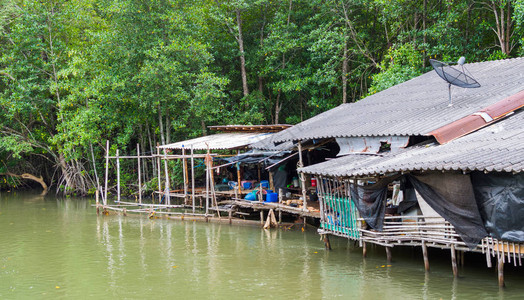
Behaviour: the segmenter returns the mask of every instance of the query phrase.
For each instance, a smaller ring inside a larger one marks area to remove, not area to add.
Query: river
[[[486,268],[482,259],[466,256],[466,266],[459,269],[460,277],[453,279],[449,258],[446,252],[434,250],[430,252],[431,273],[425,274],[420,251],[409,248],[393,249],[393,263],[387,265],[383,248],[371,247],[365,260],[362,256],[361,249],[344,239],[332,238],[333,251],[326,251],[315,230],[265,230],[255,227],[160,219],[151,220],[144,216],[97,216],[91,199],[69,199],[2,192],[0,198],[0,299],[7,299],[198,299],[296,299],[466,299],[491,298],[504,299],[521,298],[524,293],[522,269],[509,270],[506,275],[507,288],[500,290],[497,285],[496,271]]]

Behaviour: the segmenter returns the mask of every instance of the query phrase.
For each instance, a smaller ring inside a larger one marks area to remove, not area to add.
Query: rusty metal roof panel
[[[193,139],[160,146],[159,149],[191,149],[192,146],[194,150],[205,150],[209,148],[210,150],[229,149],[237,149],[246,148],[251,144],[267,138],[273,134],[271,133],[264,133],[247,132],[243,133],[220,133],[201,137]]]
[[[524,109],[520,109],[513,114],[487,127],[443,145],[436,143],[425,145],[409,147],[397,153],[393,153],[382,156],[374,156],[353,154],[300,169],[307,173],[328,176],[364,176],[397,172],[422,171],[471,171],[524,172]]]
[[[448,107],[448,90],[446,82],[440,79],[436,73],[432,71],[373,95],[354,103],[343,104],[276,134],[272,139],[276,142],[337,137],[392,135],[425,135],[434,130],[479,111],[508,97],[524,90],[524,57],[514,59],[466,64],[467,69],[481,85],[481,88],[467,89],[452,87],[453,106]]]

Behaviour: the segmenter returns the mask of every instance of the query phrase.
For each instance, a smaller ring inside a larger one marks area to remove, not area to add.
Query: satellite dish
[[[448,83],[449,98],[449,102],[448,106],[452,106],[451,89],[451,85],[453,85],[464,88],[477,88],[481,86],[472,76],[466,74],[466,69],[464,68],[465,58],[461,57],[457,63],[460,67],[461,65],[462,71],[452,67],[449,63],[441,62],[437,60],[432,59],[428,60],[438,75],[444,80]]]

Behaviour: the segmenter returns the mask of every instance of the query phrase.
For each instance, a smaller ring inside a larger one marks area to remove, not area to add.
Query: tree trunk
[[[42,177],[43,176],[37,177],[34,175],[28,173],[24,173],[20,175],[8,172],[6,173],[0,173],[0,175],[6,175],[8,176],[20,178],[32,180],[37,182],[42,186],[43,190],[41,194],[43,196],[45,196],[48,192],[48,187],[46,183],[44,181]]]
[[[163,124],[162,111],[162,107],[160,103],[159,102],[158,110],[159,128],[161,141],[162,145],[165,145],[165,140]]]
[[[241,73],[242,80],[243,92],[244,97],[248,96],[249,92],[247,82],[247,77],[245,65],[245,59],[244,48],[242,30],[242,22],[241,18],[240,9],[237,9],[236,12],[237,23],[238,29],[238,42],[240,55]]]
[[[343,54],[342,71],[342,93],[343,93],[342,97],[342,101],[343,103],[347,103],[347,83],[348,63],[347,45],[347,41],[345,37],[344,40],[344,50]]]

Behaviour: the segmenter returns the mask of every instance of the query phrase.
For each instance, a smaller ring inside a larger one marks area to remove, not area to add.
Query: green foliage
[[[428,58],[452,61],[465,55],[468,62],[506,58],[524,54],[524,0],[471,1],[343,0],[236,0],[232,1],[182,0],[58,0],[50,1],[0,0],[0,158],[9,171],[31,170],[42,174],[50,184],[63,185],[65,190],[87,193],[93,187],[75,184],[75,178],[93,185],[94,170],[91,161],[91,146],[101,175],[105,141],[110,140],[112,155],[117,148],[123,153],[133,152],[137,143],[149,151],[157,144],[199,136],[207,125],[236,124],[267,124],[277,122],[296,123],[341,104],[344,94],[349,103],[429,71]],[[494,30],[497,20],[492,9],[487,9],[491,3],[510,12],[514,26],[510,28],[512,48],[504,53]],[[244,96],[240,64],[240,56],[244,57],[249,94]],[[125,165],[122,172],[131,174],[134,167]],[[132,176],[124,179],[130,183],[134,180]],[[154,182],[146,185],[156,189]]]
[[[380,65],[379,66],[380,72],[372,76],[373,80],[371,87],[369,89],[369,95],[371,95],[408,80],[422,74],[422,58],[420,52],[416,50],[412,44],[407,43],[389,49]]]

